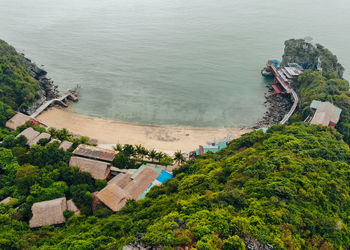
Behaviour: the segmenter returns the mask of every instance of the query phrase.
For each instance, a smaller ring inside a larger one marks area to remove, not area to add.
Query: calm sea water
[[[316,41],[323,44],[336,54],[343,65],[350,70],[350,4],[349,0],[293,0],[110,0],[0,0],[0,38],[7,41],[40,65],[42,64],[63,92],[79,84],[82,88],[79,102],[71,107],[73,111],[82,114],[111,119],[149,124],[160,124],[201,127],[233,127],[251,125],[260,119],[265,111],[264,102],[265,83],[259,72],[268,58],[280,58],[283,51],[283,43],[286,39],[310,36]],[[349,79],[349,70],[344,76]]]

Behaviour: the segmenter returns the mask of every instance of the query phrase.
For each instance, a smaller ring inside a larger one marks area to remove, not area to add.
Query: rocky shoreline
[[[288,112],[292,106],[293,104],[290,98],[290,94],[277,94],[271,95],[272,92],[273,94],[273,88],[270,86],[272,85],[268,85],[266,86],[268,90],[265,94],[266,101],[264,103],[267,108],[267,110],[264,114],[263,118],[258,122],[256,124],[253,128],[255,129],[269,127],[280,122]]]
[[[53,80],[47,77],[47,72],[44,70],[40,68],[23,54],[19,54],[19,57],[25,65],[28,72],[33,79],[38,82],[39,86],[38,95],[39,93],[40,98],[37,99],[31,106],[27,108],[27,109],[23,111],[29,115],[30,115],[35,112],[36,109],[42,105],[45,101],[50,100],[56,98],[60,97],[59,96],[58,86],[54,84]]]

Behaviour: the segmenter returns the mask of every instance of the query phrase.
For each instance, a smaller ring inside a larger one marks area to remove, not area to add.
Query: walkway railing
[[[73,97],[74,94],[70,91],[69,90],[66,94],[58,98],[47,101],[46,101],[29,117],[34,118],[35,118],[48,108],[51,105],[57,102],[65,106],[68,106],[63,102],[66,98],[71,97]]]

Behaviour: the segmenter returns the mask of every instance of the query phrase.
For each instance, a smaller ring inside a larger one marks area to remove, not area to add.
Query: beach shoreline
[[[65,109],[53,107],[40,114],[36,119],[47,124],[51,127],[58,129],[66,128],[72,133],[87,136],[93,139],[97,139],[98,143],[106,147],[110,147],[118,143],[123,144],[141,144],[147,148],[154,149],[162,151],[173,152],[180,150],[184,152],[189,152],[195,150],[200,145],[204,145],[211,142],[222,140],[229,135],[231,139],[235,139],[246,133],[252,131],[252,129],[240,128],[196,128],[168,126],[144,125],[140,124],[109,120],[77,114]]]

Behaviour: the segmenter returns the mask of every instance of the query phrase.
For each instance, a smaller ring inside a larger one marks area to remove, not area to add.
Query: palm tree
[[[119,143],[117,144],[115,144],[117,145],[113,147],[114,150],[120,152],[124,151],[123,150],[123,148],[121,144]]]
[[[153,149],[148,153],[150,154],[148,154],[151,159],[152,163],[153,161],[156,157],[157,155],[157,151],[154,149]]]
[[[135,148],[135,152],[137,156],[140,156],[142,153],[142,145],[140,144],[138,145],[136,145]]]
[[[160,152],[157,152],[155,158],[158,162],[159,161],[165,156],[164,153]]]
[[[148,150],[140,144],[141,145],[136,145],[135,147],[135,151],[139,159],[143,159],[145,155],[146,157],[148,153]]]
[[[185,162],[185,158],[182,152],[181,151],[177,151],[176,153],[175,151],[174,160],[174,161],[178,163],[178,165],[180,165]]]
[[[61,140],[61,141],[69,139],[70,136],[71,138],[71,135],[67,129],[63,128],[62,130],[57,130],[56,133],[57,138]]]
[[[133,145],[127,144],[125,144],[123,148],[123,151],[125,155],[130,156],[135,154],[135,150]]]

